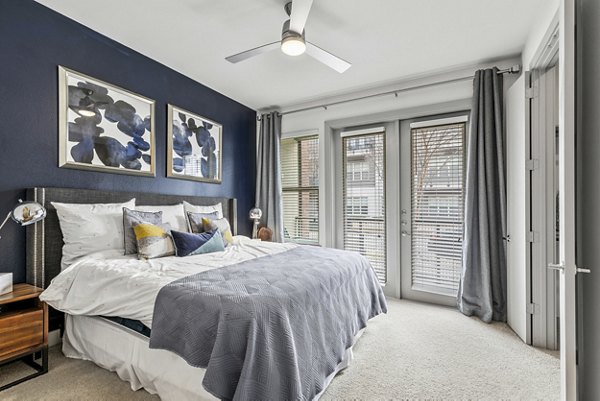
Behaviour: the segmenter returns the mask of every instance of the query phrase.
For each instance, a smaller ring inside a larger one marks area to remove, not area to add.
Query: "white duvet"
[[[87,315],[116,316],[138,320],[151,328],[155,300],[160,289],[165,285],[180,278],[193,274],[288,250],[294,248],[296,244],[283,244],[257,241],[241,236],[235,236],[233,245],[220,252],[184,257],[169,257],[147,260],[139,260],[134,256],[124,256],[117,251],[108,251],[90,255],[79,260],[70,266],[53,279],[49,287],[41,294],[40,298],[56,309],[74,315]]]

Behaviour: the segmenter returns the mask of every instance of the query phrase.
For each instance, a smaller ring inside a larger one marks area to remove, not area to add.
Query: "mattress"
[[[63,352],[66,357],[91,361],[103,368],[116,373],[123,380],[129,382],[132,390],[144,389],[152,394],[156,394],[164,401],[194,401],[216,400],[216,398],[207,392],[202,386],[205,369],[192,367],[175,354],[168,351],[152,349],[148,347],[149,338],[114,321],[99,317],[85,316],[75,316],[66,314],[63,342]],[[351,346],[333,373],[327,377],[325,389],[314,400],[319,399],[338,372],[346,368],[353,358]],[[362,329],[355,337],[354,344],[362,334]]]

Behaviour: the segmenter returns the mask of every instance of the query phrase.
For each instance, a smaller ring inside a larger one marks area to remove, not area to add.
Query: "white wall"
[[[336,106],[331,106],[326,110],[320,109],[282,116],[282,132],[287,133],[315,130],[323,134],[326,121],[336,120],[351,117],[361,116],[434,104],[452,101],[460,99],[470,98],[472,93],[472,82],[466,81],[457,83],[445,84],[434,87],[399,93],[397,98],[393,95],[369,99]]]

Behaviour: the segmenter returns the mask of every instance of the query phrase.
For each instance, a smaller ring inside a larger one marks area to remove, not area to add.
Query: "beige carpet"
[[[524,345],[505,324],[486,325],[473,318],[468,318],[451,309],[405,301],[389,300],[389,313],[371,321],[366,331],[355,347],[355,359],[347,370],[335,378],[322,400],[420,400],[425,401],[486,400],[511,401],[522,400],[549,401],[559,399],[559,360],[555,354]],[[92,363],[64,358],[55,346],[50,353],[50,373],[0,393],[0,400],[92,400],[96,401],[115,400],[158,400],[144,391],[131,392],[128,383],[123,382],[114,374],[97,367]],[[0,369],[0,384],[19,372],[20,366],[11,365]]]

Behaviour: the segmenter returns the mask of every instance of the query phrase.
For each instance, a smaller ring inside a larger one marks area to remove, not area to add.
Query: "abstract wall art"
[[[168,132],[167,176],[213,183],[221,183],[222,137],[222,126],[216,122],[169,104],[167,116]]]
[[[59,167],[75,168],[117,173],[155,176],[155,168],[154,101],[121,88],[63,67],[59,65]]]

